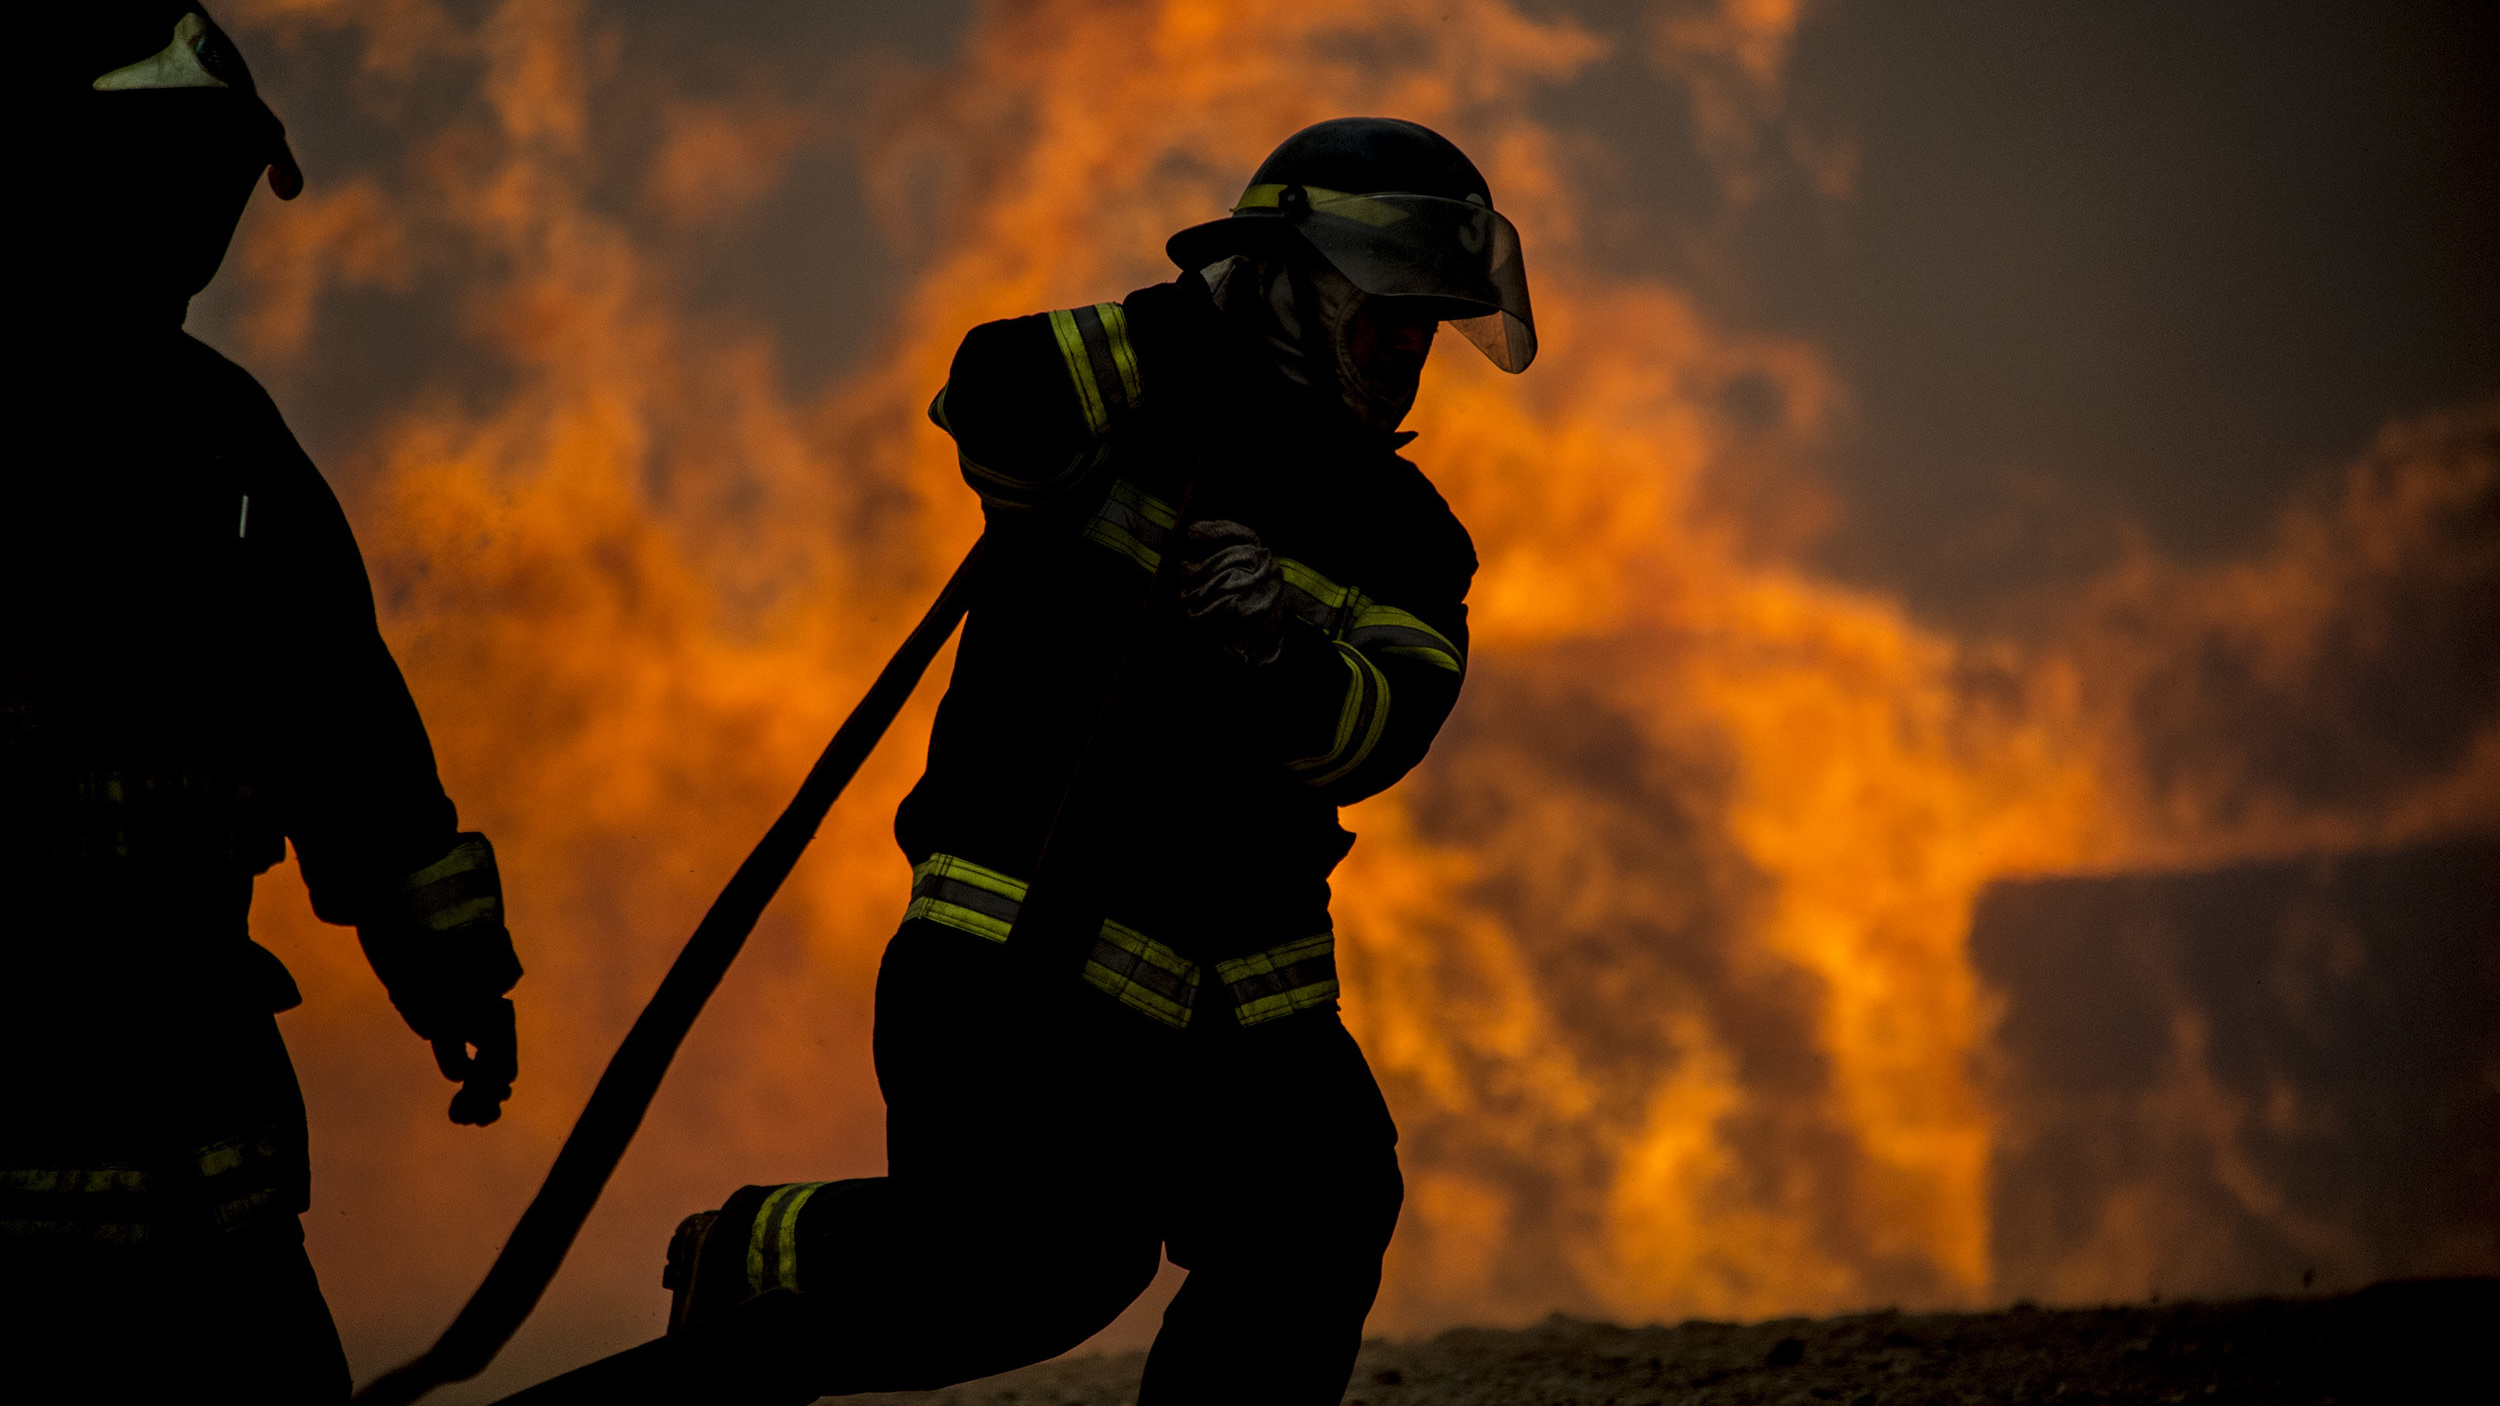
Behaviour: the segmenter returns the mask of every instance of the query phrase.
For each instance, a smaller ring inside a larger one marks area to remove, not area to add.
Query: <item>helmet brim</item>
[[[1272,251],[1280,239],[1294,239],[1321,256],[1356,286],[1372,296],[1430,301],[1439,315],[1507,373],[1523,371],[1535,356],[1537,344],[1518,234],[1508,219],[1479,201],[1400,193],[1360,195],[1295,186],[1253,185],[1231,217],[1184,229],[1167,241],[1167,253],[1181,268],[1200,268],[1229,256]]]

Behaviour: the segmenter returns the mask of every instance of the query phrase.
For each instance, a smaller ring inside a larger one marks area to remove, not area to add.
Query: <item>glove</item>
[[[431,1043],[442,1076],[461,1084],[448,1113],[454,1123],[483,1126],[497,1121],[517,1075],[517,1038],[513,1003],[503,997],[523,974],[503,919],[500,879],[491,846],[482,834],[464,833],[444,858],[403,878],[372,920],[359,926],[360,943],[410,1029]]]
[[[1282,649],[1285,614],[1282,573],[1254,530],[1242,524],[1221,519],[1191,522],[1184,539],[1179,596],[1187,633],[1249,667],[1273,663]]]

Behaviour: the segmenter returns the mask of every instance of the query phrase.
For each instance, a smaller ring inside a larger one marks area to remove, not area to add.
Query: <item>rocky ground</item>
[[[1634,1329],[1557,1317],[1522,1330],[1457,1329],[1422,1341],[1374,1340],[1364,1347],[1345,1406],[1684,1406],[1780,1403],[1892,1406],[1896,1403],[2303,1403],[2500,1401],[2500,1279],[2391,1283],[2344,1296],[1961,1314],[1884,1313],[1744,1325],[1703,1321]],[[1135,1402],[1143,1355],[1068,1358],[940,1392],[851,1398],[881,1406],[1123,1406]]]

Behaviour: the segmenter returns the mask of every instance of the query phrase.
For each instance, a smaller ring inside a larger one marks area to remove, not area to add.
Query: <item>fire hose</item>
[[[431,1349],[366,1386],[354,1399],[358,1406],[406,1406],[440,1386],[474,1377],[488,1365],[536,1307],[635,1135],[681,1043],[834,803],[890,727],[933,659],[965,614],[989,538],[976,542],[923,616],[825,747],[792,799],[721,891],[614,1054],[541,1186],[473,1295]]]

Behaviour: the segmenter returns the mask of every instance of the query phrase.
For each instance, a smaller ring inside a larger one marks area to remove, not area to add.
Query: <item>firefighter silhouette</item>
[[[1145,1403],[1324,1403],[1343,1393],[1402,1199],[1394,1123],[1362,1054],[1342,1024],[1328,876],[1354,842],[1337,809],[1390,787],[1421,760],[1459,693],[1466,665],[1471,539],[1423,474],[1398,453],[1435,329],[1446,322],[1506,371],[1524,370],[1536,348],[1518,237],[1472,163],[1440,135],[1401,120],[1343,118],[1296,133],[1254,175],[1231,217],[1172,237],[1180,278],[1112,302],[987,324],[968,333],[930,415],[956,442],[965,479],[982,498],[992,538],[920,781],[896,822],[915,884],[877,983],[875,1063],[888,1106],[889,1176],[749,1187],[682,1226],[671,1249],[672,1336],[533,1390],[521,1399],[805,1400],[822,1393],[931,1388],[1028,1364],[1074,1347],[1128,1306],[1168,1258],[1189,1272],[1148,1358]],[[1052,884],[1079,895],[1053,926],[1030,914]],[[1165,617],[1144,608],[1169,553]]]
[[[246,930],[254,879],[294,848],[319,917],[354,926],[396,1004],[455,1082],[454,1121],[492,1123],[516,1076],[510,989],[518,977],[491,847],[459,829],[415,705],[377,628],[370,585],[342,510],[255,380],[182,331],[188,300],[212,278],[256,183],[291,199],[303,177],[234,45],[196,4],[125,2],[35,7],[15,17],[26,193],[17,200],[10,458],[0,525],[0,1030],[9,1084],[0,1132],[0,1394],[14,1401],[178,1400],[204,1393],[271,1402],[344,1400],[349,1383],[340,1344],[301,1242],[309,1185],[304,1105],[273,1015],[299,1002],[291,976]]]

